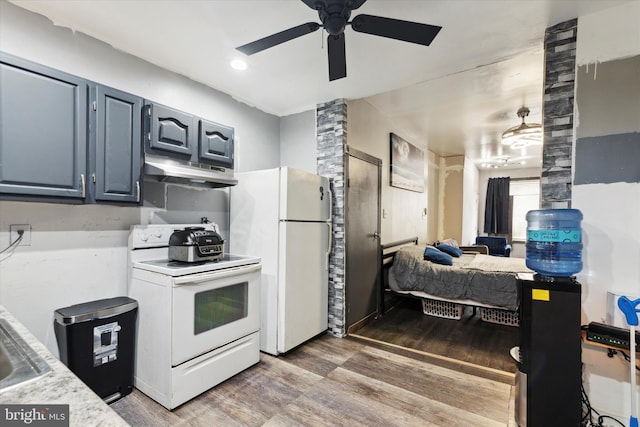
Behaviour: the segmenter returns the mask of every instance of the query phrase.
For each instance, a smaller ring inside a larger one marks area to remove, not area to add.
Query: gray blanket
[[[458,258],[453,258],[453,266],[446,266],[423,260],[425,246],[408,246],[403,248],[395,254],[394,260],[389,272],[389,284],[391,289],[406,291],[419,291],[447,299],[467,299],[515,311],[518,307],[518,301],[516,285],[516,276],[518,272],[533,272],[525,266],[525,259],[493,257],[479,254],[465,254]]]

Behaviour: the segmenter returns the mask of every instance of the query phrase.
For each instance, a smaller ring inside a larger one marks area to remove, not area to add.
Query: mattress
[[[472,303],[515,311],[518,307],[518,299],[516,281],[517,273],[533,273],[525,266],[525,259],[496,257],[482,254],[464,254],[458,258],[453,258],[453,266],[448,266],[434,263],[423,259],[425,246],[416,245],[403,247],[395,254],[393,263],[389,271],[389,289],[399,292],[423,293],[439,299],[451,301],[468,301]]]

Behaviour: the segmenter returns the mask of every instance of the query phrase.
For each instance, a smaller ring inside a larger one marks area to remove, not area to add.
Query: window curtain
[[[503,177],[501,178],[490,178],[488,181],[485,210],[484,232],[496,234],[509,234],[509,193],[510,177]]]

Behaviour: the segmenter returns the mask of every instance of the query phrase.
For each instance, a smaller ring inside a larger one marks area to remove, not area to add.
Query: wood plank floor
[[[275,357],[263,353],[259,363],[206,392],[172,411],[167,410],[137,390],[110,406],[133,426],[382,426],[502,426],[513,425],[512,386],[506,384],[438,366],[373,347],[349,338],[336,338],[327,334],[319,336],[286,354]]]
[[[466,307],[460,320],[440,318],[423,314],[420,300],[410,298],[394,299],[391,309],[383,316],[369,323],[350,335],[359,338],[372,345],[415,357],[455,369],[463,369],[467,372],[496,379],[502,378],[506,381],[512,383],[517,368],[508,351],[518,344],[518,328],[482,321],[478,313],[474,315],[471,307]]]

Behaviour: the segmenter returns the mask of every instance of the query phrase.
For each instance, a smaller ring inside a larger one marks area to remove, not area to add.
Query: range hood
[[[237,184],[237,179],[235,179],[233,170],[209,165],[171,159],[164,157],[145,155],[144,173],[146,177],[162,182],[177,183],[191,185],[207,186],[213,188],[233,186]]]

